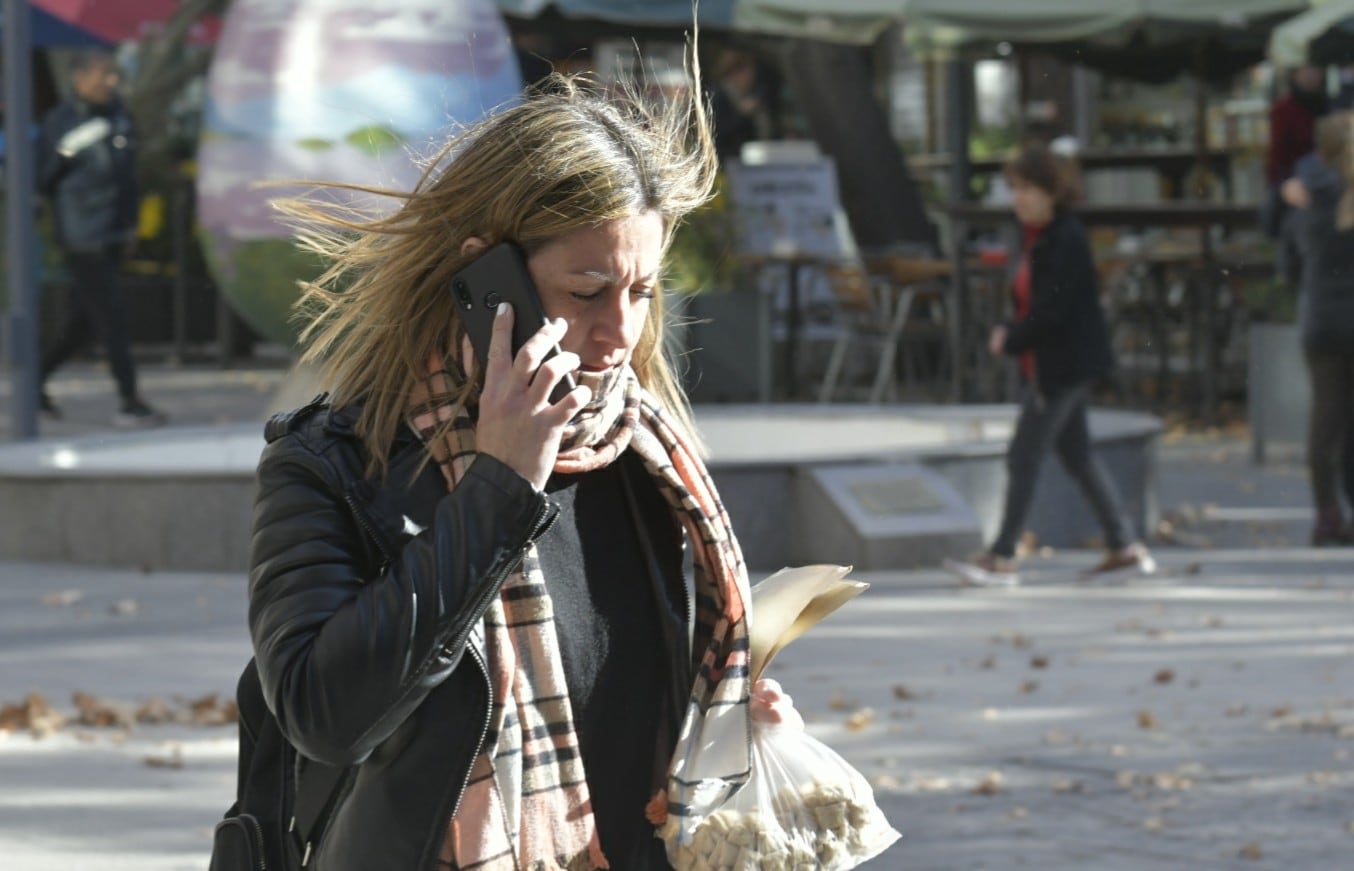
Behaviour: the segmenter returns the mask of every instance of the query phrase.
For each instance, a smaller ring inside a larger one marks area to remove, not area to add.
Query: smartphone
[[[527,267],[524,253],[514,243],[502,242],[490,248],[451,278],[449,288],[476,356],[481,372],[485,371],[492,328],[498,305],[505,301],[512,305],[515,315],[511,351],[514,358],[524,343],[548,321]],[[571,374],[566,374],[556,386],[550,397],[552,403],[558,402],[577,385]],[[560,352],[556,345],[546,353],[546,361]]]

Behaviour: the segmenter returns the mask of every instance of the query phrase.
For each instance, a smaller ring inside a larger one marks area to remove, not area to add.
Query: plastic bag
[[[801,725],[776,725],[753,721],[750,779],[718,810],[700,820],[688,833],[667,833],[668,861],[679,871],[846,871],[880,854],[900,837],[879,810],[867,780],[828,746],[804,732]],[[844,580],[848,567],[811,566],[780,571],[753,588],[752,663],[754,682],[779,650],[869,585]]]

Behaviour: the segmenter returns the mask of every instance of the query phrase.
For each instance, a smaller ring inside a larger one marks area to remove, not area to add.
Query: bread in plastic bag
[[[880,854],[900,837],[883,815],[865,778],[827,745],[804,732],[801,724],[752,722],[751,773],[747,783],[722,806],[684,832],[675,829],[675,820],[658,833],[665,840],[669,861],[677,871],[846,871]],[[849,568],[831,565],[782,570],[753,588],[752,659],[754,681],[781,648],[868,586],[843,579]]]

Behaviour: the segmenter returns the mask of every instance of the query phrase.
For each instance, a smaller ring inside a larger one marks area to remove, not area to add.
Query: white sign
[[[729,161],[730,199],[736,215],[739,250],[745,254],[781,257],[799,256],[834,258],[842,256],[842,244],[834,222],[838,208],[838,193],[835,167],[830,157],[816,157],[809,161],[750,164],[737,161]]]

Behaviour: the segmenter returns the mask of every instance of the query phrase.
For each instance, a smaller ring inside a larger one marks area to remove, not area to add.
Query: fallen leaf
[[[1159,684],[1168,684],[1174,679],[1175,675],[1174,671],[1168,668],[1164,668],[1156,672],[1154,676],[1154,681]]]
[[[1156,728],[1159,724],[1155,717],[1150,711],[1144,710],[1140,710],[1137,715],[1137,722],[1140,729],[1151,729]]]
[[[139,610],[139,604],[137,600],[128,598],[120,600],[109,607],[109,613],[115,616],[134,616]]]
[[[136,712],[136,721],[145,724],[158,724],[172,722],[174,718],[174,713],[170,706],[163,698],[156,696],[147,700]]]
[[[1080,794],[1085,791],[1085,787],[1082,782],[1072,779],[1061,779],[1054,782],[1052,787],[1054,792],[1060,794]]]
[[[1037,681],[1028,680],[1021,683],[1018,689],[1019,693],[1026,694],[1032,693],[1038,689],[1039,685]]]
[[[179,745],[175,745],[170,748],[170,752],[166,755],[162,756],[148,756],[143,759],[144,764],[150,767],[157,768],[180,769],[184,768],[184,762],[182,754],[182,750]]]
[[[918,697],[904,685],[895,685],[893,688],[894,697],[899,700],[911,700]]]
[[[838,711],[851,710],[858,707],[857,703],[847,699],[839,693],[835,693],[829,700],[828,705],[831,710]]]
[[[916,789],[921,792],[932,792],[949,791],[951,784],[947,778],[937,777],[919,777],[914,781]]]
[[[78,602],[84,598],[84,593],[80,590],[66,590],[47,594],[42,599],[42,604],[49,606],[66,606]]]
[[[221,700],[218,694],[213,693],[190,702],[188,708],[188,722],[193,725],[204,726],[227,725],[238,722],[238,709],[233,699]]]
[[[873,710],[867,707],[859,710],[847,717],[845,721],[846,727],[853,731],[860,731],[872,724],[875,718],[875,714]]]
[[[1238,854],[1240,858],[1253,861],[1258,861],[1264,858],[1260,843],[1252,842],[1241,848]]]
[[[1042,669],[1047,668],[1049,662],[1046,656],[1034,656],[1030,662],[1030,667],[1036,669]]]
[[[116,727],[130,728],[136,721],[136,712],[132,705],[97,698],[87,693],[76,691],[72,696],[72,702],[75,706],[79,715],[78,719],[82,724],[99,728]]]
[[[979,669],[988,670],[993,669],[996,663],[995,656],[989,655],[979,662],[978,667]]]
[[[1194,784],[1193,780],[1177,773],[1167,772],[1159,772],[1151,776],[1149,781],[1152,786],[1163,791],[1185,791],[1191,789]]]
[[[63,715],[51,708],[42,694],[30,691],[21,703],[0,705],[0,732],[10,733],[26,729],[35,738],[45,738],[65,726],[66,719]]]
[[[1003,777],[1000,771],[991,771],[981,780],[973,790],[974,794],[991,796],[1000,793],[1003,787]]]
[[[1150,817],[1143,822],[1143,828],[1148,831],[1162,831],[1166,826],[1165,820],[1160,817]]]

